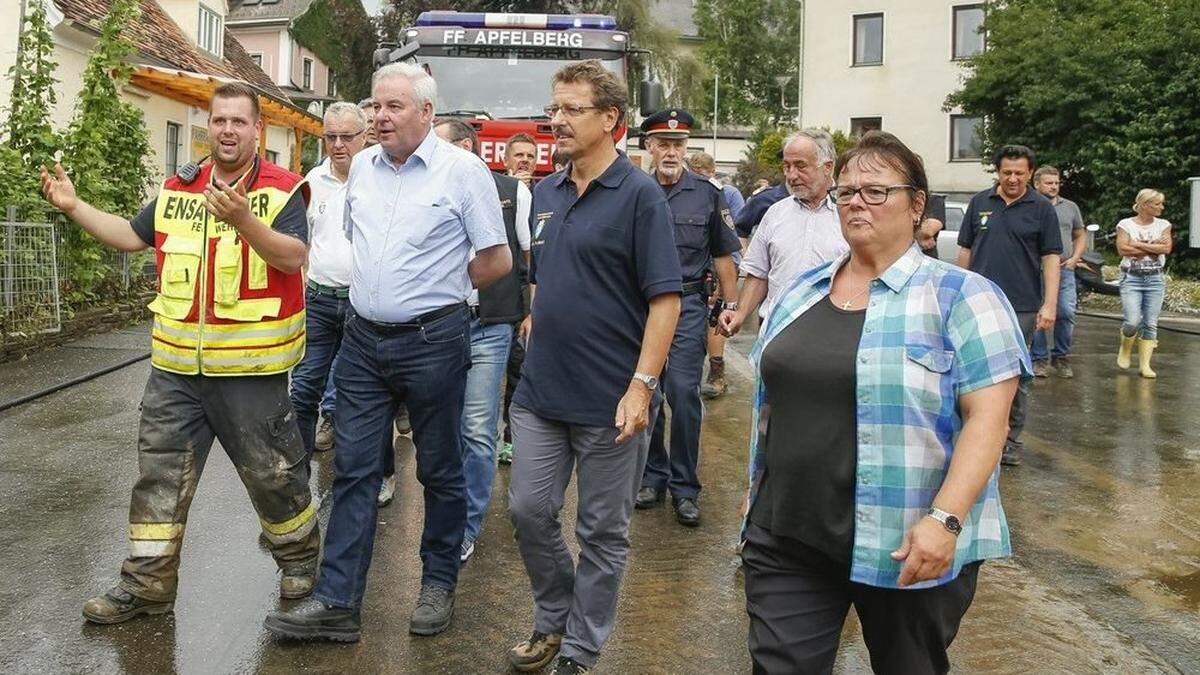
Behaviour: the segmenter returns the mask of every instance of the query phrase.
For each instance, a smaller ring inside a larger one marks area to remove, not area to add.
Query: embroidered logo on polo
[[[544,212],[536,214],[536,218],[537,222],[532,236],[536,239],[540,238],[544,227],[547,221],[554,215],[554,211]]]

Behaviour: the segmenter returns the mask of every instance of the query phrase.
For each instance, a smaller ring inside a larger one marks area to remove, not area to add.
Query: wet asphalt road
[[[506,649],[529,632],[532,611],[528,587],[503,509],[508,470],[498,472],[496,494],[475,556],[462,572],[453,627],[436,638],[412,638],[405,630],[419,582],[420,497],[408,439],[398,440],[399,496],[382,512],[364,612],[363,641],[356,645],[277,644],[261,628],[262,615],[279,604],[276,566],[257,542],[258,524],[233,468],[214,450],[190,514],[175,613],[111,627],[88,626],[79,617],[82,601],[112,584],[123,557],[129,492],[136,474],[137,407],[149,366],[143,362],[0,415],[0,672],[195,673],[254,672],[504,672]],[[1194,429],[1199,404],[1200,338],[1163,333],[1156,362],[1158,382],[1115,372],[1116,323],[1084,318],[1079,327],[1074,380],[1039,380],[1035,387],[1025,465],[1004,471],[1001,490],[1014,535],[1015,558],[984,565],[977,596],[950,654],[957,670],[970,672],[1200,672],[1200,437]],[[745,354],[750,340],[741,336],[731,348],[732,392],[708,406],[702,465],[704,525],[693,531],[676,525],[668,508],[636,513],[618,626],[603,655],[599,671],[614,673],[749,673],[743,596],[733,551],[744,485],[750,383]],[[88,339],[0,367],[0,402],[145,352],[149,341],[143,328]],[[868,672],[867,657],[852,614],[844,633],[837,672]],[[326,495],[331,477],[327,455],[316,464],[315,489]],[[574,519],[570,502],[563,521]]]

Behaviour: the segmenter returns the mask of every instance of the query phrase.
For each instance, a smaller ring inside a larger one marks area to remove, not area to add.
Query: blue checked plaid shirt
[[[962,421],[958,408],[959,396],[1016,377],[1032,377],[1029,356],[1012,307],[997,286],[979,275],[925,256],[915,244],[872,284],[858,354],[856,391],[858,444],[855,492],[855,526],[850,581],[894,589],[903,563],[892,560],[889,554],[900,546],[905,532],[925,516],[946,476]],[[832,275],[848,258],[848,253],[837,260],[801,273],[779,296],[750,355],[757,376],[750,450],[751,478],[750,504],[756,496],[765,464],[764,448],[770,407],[760,370],[763,351],[786,327],[830,293]],[[1010,537],[999,494],[997,468],[962,525],[953,566],[944,577],[907,587],[918,588],[941,585],[955,578],[963,565],[980,560],[1011,555]]]

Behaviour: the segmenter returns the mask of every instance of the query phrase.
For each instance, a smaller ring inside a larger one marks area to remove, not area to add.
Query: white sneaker
[[[386,507],[393,501],[396,484],[395,476],[393,475],[382,480],[377,498],[377,502],[380,507]]]
[[[475,549],[475,542],[470,540],[464,540],[462,544],[460,556],[460,563],[466,563],[471,556],[472,556]]]

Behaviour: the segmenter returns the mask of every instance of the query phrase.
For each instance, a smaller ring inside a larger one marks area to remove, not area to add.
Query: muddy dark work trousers
[[[855,606],[874,673],[905,675],[919,675],[949,672],[947,652],[974,597],[980,562],[964,565],[956,579],[937,587],[909,590],[875,587],[849,581],[849,565],[797,540],[776,536],[752,523],[747,526],[746,539],[742,553],[747,611],[750,617],[749,648],[755,674],[795,673],[831,673],[849,606]]]
[[[180,551],[189,509],[214,437],[220,441],[246,487],[275,560],[284,571],[313,571],[316,567],[320,535],[307,481],[306,455],[287,393],[287,375],[217,377],[179,375],[152,368],[142,401],[138,448],[140,476],[133,489],[129,523],[130,557],[123,563],[120,586],[128,592],[148,600],[165,601],[175,598]]]

